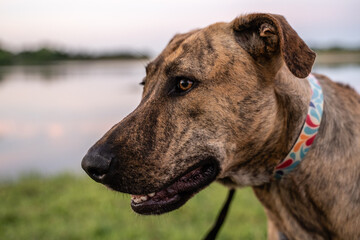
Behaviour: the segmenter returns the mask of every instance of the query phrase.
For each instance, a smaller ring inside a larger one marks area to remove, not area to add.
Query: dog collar
[[[322,89],[319,83],[314,75],[310,74],[307,78],[311,86],[312,94],[306,119],[299,136],[289,153],[282,162],[279,163],[275,169],[275,179],[281,179],[285,175],[292,171],[305,157],[310,148],[314,141],[319,129],[323,111],[323,104],[324,102]]]

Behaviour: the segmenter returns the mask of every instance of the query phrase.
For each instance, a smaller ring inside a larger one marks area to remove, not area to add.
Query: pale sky
[[[230,21],[240,14],[255,12],[270,12],[284,15],[293,27],[306,42],[311,45],[321,46],[339,43],[348,46],[360,46],[360,0],[306,0],[302,1],[280,0],[186,0],[134,0],[130,1],[114,0],[0,0],[0,42],[4,46],[17,50],[26,47],[41,44],[54,44],[61,47],[76,50],[101,51],[120,50],[125,49],[141,51],[145,50],[155,54],[159,53],[173,35],[180,32],[186,32],[192,29],[205,26],[218,21]]]

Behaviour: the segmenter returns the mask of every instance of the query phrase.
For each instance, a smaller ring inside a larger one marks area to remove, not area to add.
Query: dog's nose
[[[94,180],[101,183],[108,173],[111,162],[111,158],[107,158],[103,156],[100,155],[97,151],[93,151],[89,150],[90,151],[86,154],[81,163],[82,167],[89,176]]]

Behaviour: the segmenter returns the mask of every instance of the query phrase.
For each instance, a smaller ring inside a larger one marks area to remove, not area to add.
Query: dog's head
[[[274,79],[279,70],[285,68],[296,77],[303,78],[310,73],[315,55],[299,37],[282,16],[267,14],[251,14],[240,17],[229,23],[219,23],[184,34],[176,35],[158,57],[147,66],[142,101],[134,111],[108,131],[88,152],[82,162],[82,167],[95,180],[117,191],[133,194],[132,206],[135,211],[142,214],[159,214],[173,210],[181,206],[193,195],[216,179],[224,183],[240,185],[259,185],[269,181],[278,158],[275,148],[280,144],[273,139],[280,139],[281,133],[275,125],[279,109],[274,88]]]

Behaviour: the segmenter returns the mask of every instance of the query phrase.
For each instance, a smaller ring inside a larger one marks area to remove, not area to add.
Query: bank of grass
[[[144,53],[122,52],[116,52],[99,54],[79,53],[71,53],[51,48],[45,47],[34,50],[25,50],[18,53],[15,53],[5,49],[2,49],[0,45],[0,66],[17,65],[29,65],[48,64],[61,61],[72,60],[140,60],[144,60],[150,59],[148,55]]]
[[[213,223],[227,193],[225,188],[218,184],[213,184],[190,200],[187,204],[178,210],[161,216],[140,216],[132,212],[129,205],[129,196],[113,192],[85,177],[64,174],[53,177],[28,176],[14,182],[0,182],[0,239],[24,239],[28,240],[53,239],[103,239],[142,239],[165,240],[201,239]],[[224,227],[220,232],[219,239],[266,239],[266,221],[264,212],[250,188],[245,188],[237,192]]]
[[[330,66],[349,65],[359,65],[360,63],[360,50],[356,51],[318,51],[316,52],[317,54],[315,62],[316,65]]]

